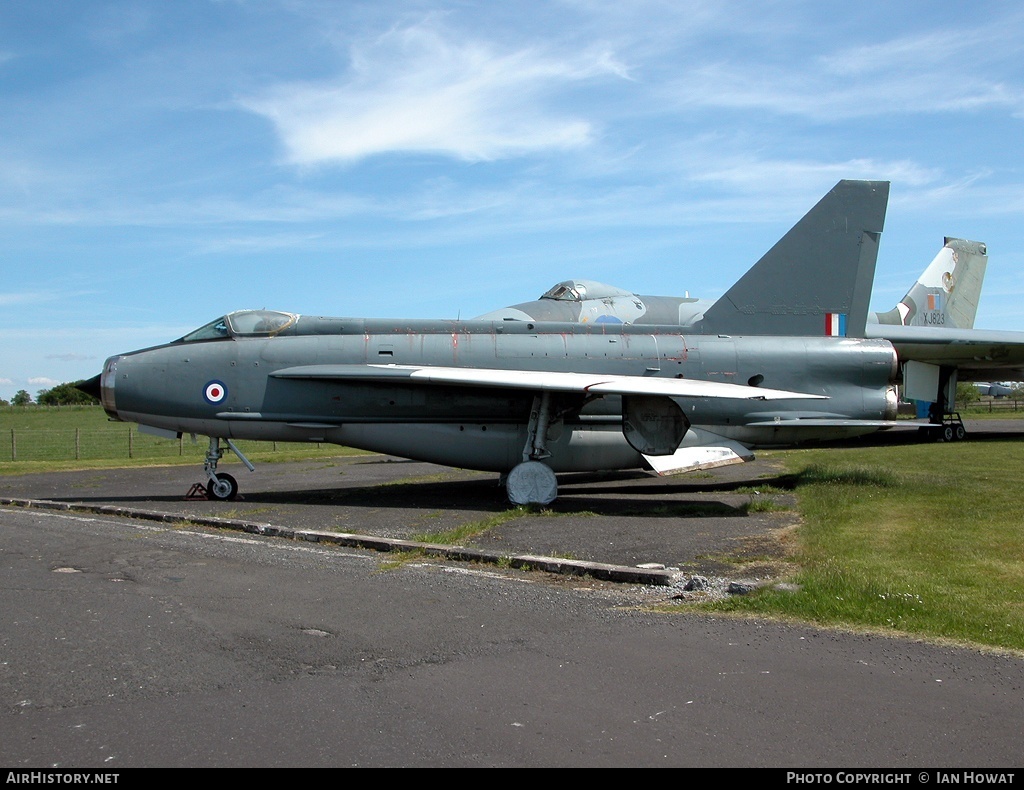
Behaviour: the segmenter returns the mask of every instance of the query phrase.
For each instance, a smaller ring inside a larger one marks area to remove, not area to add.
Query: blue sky
[[[174,339],[230,310],[256,307],[341,316],[466,318],[536,297],[560,279],[589,278],[644,293],[718,297],[841,178],[878,179],[892,183],[871,307],[892,308],[950,235],[987,242],[990,260],[976,327],[1024,330],[1018,305],[1024,288],[1024,9],[1016,2],[706,2],[675,0],[514,2],[327,2],[312,0],[6,0],[0,3],[0,380],[0,399],[92,376],[112,354]]]

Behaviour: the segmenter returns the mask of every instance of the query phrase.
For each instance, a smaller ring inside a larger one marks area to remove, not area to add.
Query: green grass
[[[516,519],[533,515],[547,515],[536,508],[528,506],[518,506],[477,521],[467,523],[449,530],[421,533],[411,536],[412,541],[442,545],[461,545],[470,539],[489,530],[508,522]]]
[[[987,406],[982,406],[974,405],[960,411],[959,413],[964,420],[1003,420],[1024,419],[1024,404],[1021,404],[1017,410],[1014,410],[1012,403],[1008,406],[991,409]]]
[[[803,524],[795,531],[791,560],[799,570],[788,580],[800,588],[792,593],[769,588],[702,606],[715,610],[781,617],[814,623],[946,639],[1014,650],[1024,650],[1024,500],[1019,489],[1024,464],[1024,443],[1011,439],[1003,442],[930,444],[890,447],[775,451],[771,455],[785,467],[784,483],[795,489]]]

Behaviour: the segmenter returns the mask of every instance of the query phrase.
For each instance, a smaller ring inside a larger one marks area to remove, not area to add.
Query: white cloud
[[[47,354],[45,358],[59,361],[68,362],[90,361],[96,359],[96,355],[89,355],[73,353],[61,353],[57,354]]]
[[[890,180],[904,185],[921,186],[935,183],[942,175],[937,169],[923,167],[910,161],[880,161],[869,159],[856,159],[834,162],[764,159],[740,157],[711,163],[709,168],[692,176],[694,181],[722,184],[739,190],[762,192],[768,190],[778,193],[783,187],[789,192],[818,188],[822,183],[844,179]]]
[[[684,74],[671,90],[684,102],[702,106],[736,109],[756,109],[829,121],[894,113],[949,112],[1001,108],[1020,113],[1024,107],[1024,92],[1019,84],[1016,61],[1003,55],[1016,49],[1008,29],[1021,33],[1019,21],[1010,17],[1000,25],[952,30],[932,30],[868,45],[836,49],[815,55],[812,50],[791,61],[731,60],[710,58]]]
[[[24,292],[20,293],[0,293],[0,306],[5,307],[24,304],[34,304],[51,301],[60,297],[55,293],[31,292]]]
[[[571,85],[595,78],[626,78],[626,69],[606,50],[586,51],[574,57],[551,57],[531,47],[501,52],[490,44],[472,41],[455,43],[430,23],[392,31],[353,51],[351,72],[334,82],[279,85],[260,96],[241,100],[241,106],[272,120],[285,144],[290,162],[305,165],[327,162],[349,162],[384,152],[433,152],[469,161],[491,160],[546,149],[564,149],[588,145],[594,133],[591,121],[549,108],[546,98]]]

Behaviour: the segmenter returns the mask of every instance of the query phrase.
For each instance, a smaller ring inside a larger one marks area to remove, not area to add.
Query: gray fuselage
[[[679,327],[503,321],[389,320],[292,316],[271,334],[225,331],[214,336],[198,331],[176,342],[109,358],[101,378],[104,405],[111,417],[169,431],[235,439],[330,442],[465,468],[507,471],[521,461],[534,395],[527,389],[372,380],[338,375],[349,366],[433,366],[520,371],[554,371],[703,380],[765,387],[826,396],[828,400],[783,400],[675,398],[689,426],[706,429],[752,448],[855,435],[875,429],[841,422],[894,419],[895,354],[886,341],[837,338],[686,336]],[[641,467],[643,459],[622,437],[622,398],[563,392],[554,397],[554,416],[546,433],[552,457],[544,461],[556,471]],[[822,424],[794,425],[794,421],[812,417]]]

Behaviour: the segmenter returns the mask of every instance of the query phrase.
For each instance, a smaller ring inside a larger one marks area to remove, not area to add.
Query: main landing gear
[[[223,451],[218,437],[211,437],[203,468],[209,482],[205,485],[198,483],[194,484],[186,495],[186,499],[207,499],[221,501],[228,501],[236,499],[239,487],[235,478],[229,474],[216,472],[218,463],[223,456]],[[254,471],[254,466],[240,451],[230,439],[224,439],[228,447],[250,471]]]
[[[528,426],[528,436],[523,452],[523,460],[502,478],[509,500],[515,505],[548,505],[557,497],[557,481],[554,471],[540,460],[552,456],[546,445],[547,433],[552,417],[551,393],[546,391],[535,397]]]
[[[963,440],[966,436],[966,431],[959,412],[952,412],[942,416],[942,422],[919,427],[919,432],[925,435],[928,440],[938,442],[950,442]]]

